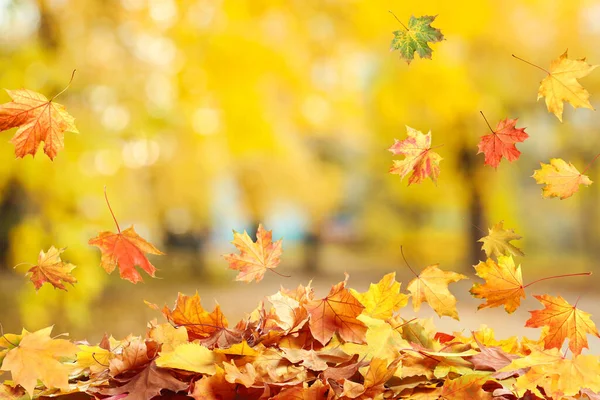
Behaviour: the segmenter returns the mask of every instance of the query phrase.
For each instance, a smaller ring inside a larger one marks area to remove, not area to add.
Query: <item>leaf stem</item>
[[[20,266],[23,265],[27,265],[33,267],[36,265],[28,262],[22,262],[17,264],[12,268],[15,269]]]
[[[115,223],[119,234],[121,233],[120,227],[115,216],[108,199],[107,195],[106,186],[104,186],[104,195],[107,205]]]
[[[592,160],[585,168],[581,173],[582,174],[586,172],[592,165],[600,156],[600,153],[596,155]]]
[[[404,29],[408,31],[409,30],[395,14],[396,13],[394,13],[390,10],[388,10],[394,17],[402,26]]]
[[[481,110],[480,112],[488,127],[493,134],[497,133],[492,129],[492,128],[487,119]]]
[[[292,275],[287,275],[280,273],[273,269],[271,268],[269,268],[267,269],[274,273],[282,277],[290,278],[291,276]]]
[[[547,70],[535,64],[534,64],[512,54],[512,58],[513,57],[525,63],[535,67],[545,72],[549,75],[551,75],[551,73]]]
[[[588,276],[592,275],[592,272],[585,272],[581,273],[567,274],[553,276],[542,278],[531,282],[524,286],[522,288],[526,288],[532,285],[541,281],[558,278],[568,277],[577,276]]]
[[[13,343],[7,339],[3,330],[3,327],[1,323],[0,324],[0,331],[1,335],[0,338],[4,338],[5,341],[11,345],[15,347],[17,347],[19,346]]]
[[[401,253],[404,261],[406,265],[416,278],[419,278],[418,274],[415,273],[415,272],[410,265],[407,260],[403,251],[403,247],[401,244]]]
[[[96,357],[95,354],[97,353],[93,352],[92,355],[92,357],[96,363],[104,367],[109,367],[109,365],[108,364],[104,364],[99,361]]]
[[[57,94],[52,97],[49,101],[50,102],[52,102],[54,99],[62,94],[70,87],[75,75],[76,71],[76,69],[73,69],[71,77],[66,87],[61,91]]]

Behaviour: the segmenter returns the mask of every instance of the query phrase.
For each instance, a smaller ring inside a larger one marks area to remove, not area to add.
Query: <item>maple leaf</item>
[[[228,322],[226,318],[223,314],[219,305],[217,304],[214,310],[210,313],[203,308],[201,304],[201,299],[196,291],[196,295],[189,297],[179,292],[173,311],[166,306],[163,308],[162,312],[167,319],[177,326],[184,326],[190,339],[207,338],[222,330],[228,326]]]
[[[75,359],[79,347],[65,339],[51,339],[50,334],[53,327],[48,327],[31,333],[23,330],[23,337],[18,345],[8,351],[0,367],[1,371],[10,371],[14,382],[22,386],[32,398],[38,379],[48,388],[56,388],[67,391],[69,387],[69,374],[72,368],[60,361],[64,358]]]
[[[437,16],[425,16],[417,17],[411,16],[408,23],[408,26],[404,26],[400,20],[398,20],[404,28],[404,30],[398,30],[393,32],[394,38],[392,39],[390,51],[398,50],[402,58],[409,64],[414,58],[415,51],[421,58],[426,58],[431,59],[432,51],[427,42],[435,43],[444,40],[444,37],[440,30],[431,26]]]
[[[360,321],[364,322],[368,329],[366,333],[366,344],[347,343],[343,343],[340,347],[344,352],[350,355],[358,354],[361,360],[370,360],[376,358],[388,360],[390,362],[397,358],[399,349],[410,348],[410,343],[403,338],[399,331],[395,329],[388,323],[379,319],[372,318],[363,314],[358,317]]]
[[[560,348],[565,340],[569,338],[569,348],[574,355],[580,354],[583,348],[588,348],[588,344],[586,334],[593,334],[600,337],[595,325],[591,319],[589,313],[580,310],[570,304],[560,296],[556,297],[545,295],[534,295],[545,307],[544,309],[531,311],[531,318],[526,321],[526,327],[538,327],[549,326],[548,330],[542,332],[542,338],[546,349],[553,348]]]
[[[102,232],[95,238],[89,240],[88,244],[99,247],[102,253],[101,258],[101,265],[110,275],[118,265],[121,278],[128,280],[134,284],[143,281],[142,277],[135,267],[138,266],[154,278],[156,269],[148,260],[144,253],[160,255],[164,254],[154,246],[138,235],[135,231],[133,225],[131,227],[121,232],[115,233],[107,231]]]
[[[66,288],[61,281],[72,284],[77,282],[76,278],[71,275],[71,271],[76,267],[72,264],[61,261],[60,254],[66,249],[57,249],[52,245],[46,253],[42,250],[39,255],[37,264],[28,270],[27,274],[37,290],[46,282],[49,283],[56,288],[62,289],[66,291]]]
[[[251,282],[253,279],[257,282],[262,280],[267,269],[272,270],[278,266],[282,252],[281,238],[273,244],[272,239],[272,231],[266,231],[261,224],[259,224],[256,236],[258,240],[254,243],[245,230],[243,234],[233,231],[235,240],[231,241],[240,252],[240,254],[233,254],[223,255],[229,264],[229,268],[240,271],[235,279],[239,281]]]
[[[533,177],[538,184],[547,184],[542,189],[542,194],[544,198],[558,197],[562,200],[571,196],[578,191],[581,184],[588,186],[593,182],[585,175],[577,170],[571,163],[567,163],[563,160],[559,158],[550,159],[550,164],[539,163],[542,168],[534,171]]]
[[[473,337],[479,348],[480,353],[473,355],[469,359],[473,364],[474,368],[480,370],[485,370],[498,371],[510,364],[515,359],[520,357],[516,355],[506,352],[499,347],[485,347],[473,333]]]
[[[537,99],[544,97],[548,111],[554,113],[558,119],[562,122],[563,107],[563,102],[568,101],[575,108],[581,107],[594,110],[589,101],[589,93],[581,85],[577,80],[586,76],[595,69],[598,65],[591,65],[585,62],[585,58],[574,60],[568,58],[568,50],[552,62],[550,66],[550,71],[543,70],[549,75],[542,80],[538,93]]]
[[[503,221],[501,221],[491,228],[488,235],[477,241],[483,243],[482,248],[488,258],[493,255],[497,257],[511,254],[515,256],[522,256],[526,255],[521,250],[509,242],[523,238],[514,232],[514,230],[510,229],[505,230],[503,227]]]
[[[392,317],[393,313],[406,306],[408,301],[408,296],[400,292],[401,283],[395,281],[395,272],[386,275],[376,284],[371,283],[368,291],[362,294],[351,288],[350,291],[360,302],[365,308],[362,313],[371,317],[385,320]]]
[[[44,152],[52,161],[59,151],[64,148],[64,132],[67,131],[75,133],[79,133],[75,125],[73,117],[68,113],[63,105],[54,102],[54,98],[63,93],[68,87],[49,100],[43,95],[37,92],[25,89],[15,90],[6,90],[13,101],[0,105],[0,132],[9,129],[17,127],[19,128],[10,142],[15,145],[15,153],[17,157],[22,158],[29,154],[35,156],[40,143],[44,141]]]
[[[103,390],[102,393],[108,395],[118,395],[128,393],[127,400],[149,400],[159,396],[162,390],[170,390],[174,392],[182,391],[188,389],[188,384],[177,379],[168,370],[159,368],[152,362],[146,366],[143,370],[133,377],[129,382],[122,386]]]
[[[132,336],[131,335],[120,343],[121,352],[110,360],[109,366],[110,376],[115,377],[127,371],[139,369],[150,363],[154,355],[149,356],[146,341],[138,337]]]
[[[461,400],[463,399],[492,400],[493,397],[491,393],[485,392],[483,391],[482,387],[485,382],[491,378],[488,374],[473,374],[465,375],[453,380],[448,379],[445,381],[442,389],[441,398],[445,400]]]
[[[456,310],[456,298],[448,291],[448,284],[464,279],[468,278],[461,274],[449,271],[444,271],[438,268],[439,263],[427,267],[414,279],[408,284],[407,289],[412,294],[413,310],[418,311],[422,302],[427,302],[440,317],[446,315],[458,320],[458,314]]]
[[[440,172],[439,162],[443,159],[438,153],[431,151],[431,132],[425,134],[406,125],[408,138],[399,142],[396,138],[394,143],[388,150],[396,155],[404,155],[406,159],[400,160],[394,160],[394,163],[389,172],[400,175],[402,179],[412,171],[412,175],[409,178],[409,184],[422,182],[425,178],[429,177],[436,183]]]
[[[324,299],[307,301],[305,307],[310,316],[309,323],[310,330],[314,338],[324,345],[330,340],[336,331],[345,342],[364,343],[367,326],[356,317],[361,314],[365,307],[345,288],[346,281],[342,281],[332,287],[328,295]]]
[[[499,122],[495,130],[488,125],[492,133],[481,137],[481,141],[478,145],[479,150],[477,154],[484,153],[485,157],[484,164],[497,168],[502,158],[503,157],[511,162],[518,159],[521,153],[516,147],[514,143],[522,142],[530,136],[525,132],[525,128],[516,128],[516,123],[518,119],[508,119],[508,118]]]
[[[165,352],[161,352],[159,356],[155,361],[157,366],[163,368],[171,368],[194,372],[211,375],[216,373],[215,367],[215,363],[218,359],[214,352],[197,343],[184,343],[177,346],[173,351]]]
[[[481,262],[474,267],[478,276],[486,280],[485,284],[474,284],[470,291],[473,296],[477,298],[487,299],[485,303],[479,305],[478,309],[503,306],[507,313],[512,313],[520,306],[520,299],[526,297],[522,280],[521,266],[516,267],[511,256],[500,256],[497,263],[488,258],[486,262]]]

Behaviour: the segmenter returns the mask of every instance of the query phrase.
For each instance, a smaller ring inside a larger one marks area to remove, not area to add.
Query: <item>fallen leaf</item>
[[[185,343],[177,346],[173,351],[165,352],[161,352],[159,356],[155,361],[157,366],[163,368],[170,368],[194,372],[211,375],[216,373],[215,364],[218,360],[214,352],[199,344],[195,343]]]
[[[0,367],[2,371],[10,371],[14,382],[22,386],[32,398],[38,379],[48,388],[56,388],[67,391],[69,390],[69,374],[72,368],[60,361],[64,358],[75,360],[76,354],[79,350],[76,345],[64,339],[51,339],[50,334],[53,327],[48,327],[31,333],[24,330],[22,338],[18,345],[8,351]]]
[[[468,374],[455,379],[446,379],[442,388],[441,398],[445,400],[461,400],[465,399],[482,400],[491,400],[493,396],[491,393],[485,392],[482,388],[483,384],[488,380],[492,380],[489,375],[473,374]]]
[[[448,284],[464,279],[468,278],[461,274],[449,271],[444,271],[439,269],[437,264],[426,267],[415,279],[409,283],[407,289],[412,295],[413,311],[418,311],[422,302],[427,302],[440,317],[444,316],[449,316],[457,320],[459,319],[456,307],[456,298],[448,291]]]
[[[153,359],[154,355],[153,353],[151,357],[148,353],[148,348],[145,340],[134,336],[130,336],[120,343],[121,352],[111,359],[109,366],[110,375],[113,377],[120,375],[128,371],[139,369],[147,365]]]
[[[394,163],[389,172],[400,175],[402,179],[411,172],[413,173],[409,178],[409,185],[413,183],[420,183],[429,176],[436,183],[440,172],[439,163],[442,159],[438,153],[431,151],[431,132],[424,134],[412,128],[407,126],[407,130],[408,138],[399,142],[396,138],[394,143],[388,150],[396,155],[405,155],[405,160],[394,160]]]
[[[589,313],[580,310],[570,304],[560,296],[555,297],[547,295],[535,295],[534,297],[544,305],[545,309],[530,311],[532,317],[526,321],[526,327],[539,327],[548,326],[549,330],[543,331],[542,338],[546,349],[553,348],[561,348],[565,339],[569,338],[569,348],[574,355],[580,354],[583,348],[589,348],[586,336],[586,334],[591,334],[600,337],[595,325],[591,318]]]
[[[46,281],[56,288],[66,290],[65,286],[61,282],[73,284],[77,282],[76,278],[71,275],[71,271],[75,268],[75,265],[61,261],[60,254],[66,249],[57,249],[52,245],[46,253],[42,250],[39,255],[37,265],[36,265],[29,269],[27,273],[30,277],[31,281],[34,285],[37,291]]]
[[[15,145],[15,153],[17,157],[22,158],[29,154],[35,156],[40,143],[44,141],[44,153],[52,160],[56,157],[57,153],[64,148],[64,132],[67,131],[75,133],[79,133],[75,125],[74,119],[66,110],[64,106],[48,99],[43,95],[34,91],[23,89],[18,90],[6,90],[13,101],[0,105],[0,132],[9,129],[17,127],[19,128],[10,142]]]
[[[481,370],[486,370],[497,371],[511,364],[512,360],[519,358],[519,356],[505,352],[501,347],[486,347],[473,335],[474,339],[478,346],[480,352],[470,357],[469,360],[473,363],[474,369]]]
[[[168,370],[159,368],[152,362],[146,366],[143,370],[136,375],[123,386],[104,389],[102,393],[108,395],[117,395],[127,393],[127,400],[150,400],[160,395],[162,390],[170,390],[174,392],[184,391],[188,388],[188,384],[177,379]]]
[[[478,309],[503,306],[507,313],[512,313],[519,307],[521,299],[526,297],[523,285],[520,265],[516,268],[512,256],[498,256],[498,263],[489,258],[484,263],[483,261],[474,267],[478,276],[485,279],[485,284],[475,283],[469,292],[475,297],[488,300],[484,303],[479,305]]]
[[[219,305],[216,305],[215,309],[209,313],[201,306],[201,299],[196,291],[196,295],[189,297],[179,292],[173,311],[166,306],[163,308],[162,312],[167,319],[177,326],[182,326],[186,328],[190,340],[201,338],[207,338],[228,326],[228,322],[226,318],[223,314]]]
[[[588,186],[593,183],[589,178],[578,171],[571,163],[567,163],[561,159],[554,158],[550,160],[550,164],[539,163],[542,168],[534,171],[533,177],[538,184],[545,184],[542,194],[544,198],[558,197],[562,200],[568,198],[578,191],[581,184]]]
[[[362,294],[353,289],[350,289],[351,294],[358,299],[365,308],[362,313],[371,317],[385,320],[391,318],[395,312],[407,305],[408,300],[408,296],[400,292],[401,283],[395,281],[395,272],[386,275],[376,284],[371,283],[368,291]]]
[[[511,229],[503,229],[503,221],[501,221],[491,228],[488,235],[477,241],[483,243],[482,248],[488,258],[492,256],[507,256],[511,254],[514,256],[524,256],[523,251],[510,243],[513,240],[518,240],[522,238],[521,236],[517,234]]]
[[[346,281],[342,281],[336,285],[334,285],[327,296],[324,299],[308,301],[305,306],[310,316],[309,323],[310,330],[314,338],[324,345],[330,340],[336,331],[345,342],[364,343],[367,329],[366,325],[356,318],[363,312],[364,307],[345,287]]]
[[[110,274],[118,265],[121,278],[128,280],[134,284],[143,281],[142,277],[135,267],[138,266],[148,273],[152,277],[154,277],[156,269],[149,261],[144,253],[160,255],[164,254],[136,233],[133,226],[121,232],[120,230],[116,233],[106,231],[102,232],[95,238],[89,240],[89,244],[100,248],[101,252],[101,266]]]
[[[402,58],[409,64],[414,58],[415,51],[421,58],[431,59],[432,50],[429,46],[428,42],[434,43],[444,40],[444,37],[440,30],[431,26],[437,16],[425,16],[417,17],[411,16],[409,20],[408,25],[404,30],[398,30],[393,32],[394,38],[392,39],[390,51],[398,50]]]
[[[236,277],[237,281],[251,282],[253,279],[257,282],[262,280],[265,272],[269,269],[274,269],[279,265],[282,252],[282,239],[272,243],[272,231],[266,231],[260,223],[259,225],[256,236],[258,240],[254,243],[245,230],[243,234],[234,231],[234,239],[232,242],[241,254],[233,254],[223,255],[229,264],[229,268],[240,271]]]
[[[549,112],[553,112],[562,123],[563,106],[563,102],[567,101],[575,108],[579,107],[593,109],[589,101],[589,93],[581,85],[577,80],[586,76],[595,69],[598,65],[591,65],[585,62],[585,58],[574,60],[568,58],[567,50],[557,59],[551,62],[547,77],[542,80],[538,93],[538,100],[545,96],[545,101]]]

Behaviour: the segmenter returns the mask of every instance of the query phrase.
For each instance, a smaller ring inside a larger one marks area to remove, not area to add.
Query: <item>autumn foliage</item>
[[[432,264],[417,271],[407,264],[414,276],[404,289],[392,271],[363,293],[349,287],[349,276],[334,284],[324,297],[317,296],[310,283],[293,288],[283,288],[263,300],[240,321],[229,321],[217,304],[212,311],[204,308],[199,294],[179,294],[173,307],[147,303],[158,315],[148,323],[145,334],[118,339],[107,335],[98,344],[68,340],[64,335],[52,336],[52,326],[34,332],[4,333],[0,335],[0,370],[11,375],[0,387],[0,399],[58,397],[80,394],[99,399],[193,398],[198,400],[269,399],[497,399],[600,398],[599,357],[582,353],[589,347],[588,338],[600,335],[590,315],[559,295],[530,293],[530,287],[541,280],[524,282],[521,260],[526,254],[514,242],[522,237],[499,222],[480,240],[485,257],[469,276]],[[42,142],[50,160],[64,147],[64,131],[77,132],[73,117],[59,104],[32,90],[7,91],[13,100],[0,106],[0,131],[17,128],[12,141],[17,157],[34,156]],[[440,317],[460,318],[451,283],[472,278],[471,295],[482,301],[478,308],[501,307],[511,315],[529,294],[541,303],[523,325],[542,329],[539,338],[495,338],[493,330],[484,327],[472,332],[438,332],[430,319],[403,317],[409,301],[416,312],[426,303]],[[104,231],[87,243],[100,249],[99,267],[110,273],[119,268],[120,277],[133,283],[143,282],[138,267],[154,278],[156,270],[147,256],[164,254],[131,227],[122,231],[106,197],[107,205],[116,225],[116,232]],[[273,233],[259,224],[254,241],[247,232],[233,232],[234,253],[224,255],[223,266],[237,272],[236,280],[257,285],[268,272],[286,277],[278,271],[283,253],[283,239],[273,241]],[[575,107],[591,108],[589,94],[577,81],[597,68],[584,60],[570,60],[566,52],[552,62],[547,74],[539,88],[538,99],[544,97],[548,108],[561,122],[565,100]],[[432,146],[432,136],[407,126],[407,138],[395,141],[388,151],[402,158],[394,160],[389,172],[408,179],[408,185],[439,180],[442,157]],[[515,146],[529,137],[524,128],[517,128],[517,118],[505,117],[481,139],[477,150],[484,155],[483,164],[498,169],[502,159],[517,161],[521,153]],[[421,58],[432,58],[431,44],[445,39],[440,30],[431,26],[436,16],[413,17],[394,34],[391,47],[410,64],[416,52]],[[535,181],[543,186],[542,197],[566,199],[593,182],[574,165],[556,157],[532,174]],[[36,290],[46,283],[62,290],[77,282],[71,273],[75,266],[61,259],[64,249],[50,247],[26,273]],[[542,278],[549,279],[591,275],[580,273]]]

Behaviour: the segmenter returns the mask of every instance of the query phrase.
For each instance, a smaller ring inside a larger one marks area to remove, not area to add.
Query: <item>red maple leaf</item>
[[[516,147],[514,143],[522,142],[530,136],[525,132],[525,128],[516,128],[516,123],[518,119],[507,119],[499,122],[495,130],[492,130],[488,123],[492,133],[481,137],[481,141],[478,145],[479,151],[477,154],[484,153],[485,157],[485,164],[497,168],[503,156],[509,161],[513,161],[518,159],[521,153]]]

